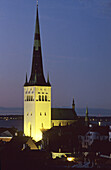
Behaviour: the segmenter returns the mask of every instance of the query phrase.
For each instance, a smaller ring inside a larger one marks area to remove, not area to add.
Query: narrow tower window
[[[45,101],[47,101],[47,96],[45,94]]]
[[[42,94],[42,101],[44,101],[44,96]]]
[[[41,95],[39,95],[39,101],[41,101]]]

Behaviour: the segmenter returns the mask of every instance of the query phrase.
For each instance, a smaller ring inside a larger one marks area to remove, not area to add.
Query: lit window
[[[42,101],[44,101],[44,96],[42,94]]]
[[[47,96],[45,94],[45,101],[47,101]]]
[[[41,101],[41,96],[39,94],[39,101]]]

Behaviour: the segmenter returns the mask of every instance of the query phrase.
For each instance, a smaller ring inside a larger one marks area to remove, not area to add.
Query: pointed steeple
[[[27,79],[27,72],[26,74],[26,78],[24,86],[25,85],[26,86],[28,84]]]
[[[73,113],[74,115],[74,119],[77,119],[77,115],[75,109],[74,97],[73,96],[72,108]]]
[[[24,83],[27,83],[27,72],[26,75],[26,82]]]
[[[50,85],[49,76],[49,74],[48,72],[47,79],[47,85],[51,86]]]
[[[39,21],[38,10],[38,2],[37,4],[37,12],[36,21],[35,34],[34,39],[33,54],[32,67],[31,74],[29,82],[30,85],[47,85],[46,81],[45,80],[43,71],[42,58],[41,46],[40,35]],[[36,80],[35,82],[35,78],[36,76]]]
[[[49,72],[47,78],[47,83],[49,83]]]
[[[34,81],[36,84],[37,80],[37,75],[35,71],[35,77]]]
[[[86,107],[86,112],[85,121],[85,125],[88,126],[89,125],[89,121],[88,112],[88,107]]]
[[[75,107],[74,98],[73,96],[72,108],[75,112]]]

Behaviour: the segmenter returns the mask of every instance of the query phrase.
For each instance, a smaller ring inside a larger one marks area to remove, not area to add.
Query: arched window
[[[45,94],[45,101],[47,101],[47,96]]]
[[[44,101],[44,96],[42,94],[42,101]]]
[[[44,114],[46,117],[46,112]]]
[[[39,95],[39,101],[41,101],[41,95]]]

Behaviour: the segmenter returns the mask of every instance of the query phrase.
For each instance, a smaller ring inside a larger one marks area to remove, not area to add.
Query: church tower
[[[38,141],[42,139],[42,131],[51,128],[51,86],[48,78],[47,83],[44,76],[42,61],[42,53],[41,49],[40,32],[39,24],[38,7],[38,3],[37,6],[37,10],[36,23],[34,41],[33,51],[32,68],[31,73],[29,81],[28,82],[27,75],[26,76],[26,81],[24,85],[24,132],[25,136],[31,136],[34,140]]]

